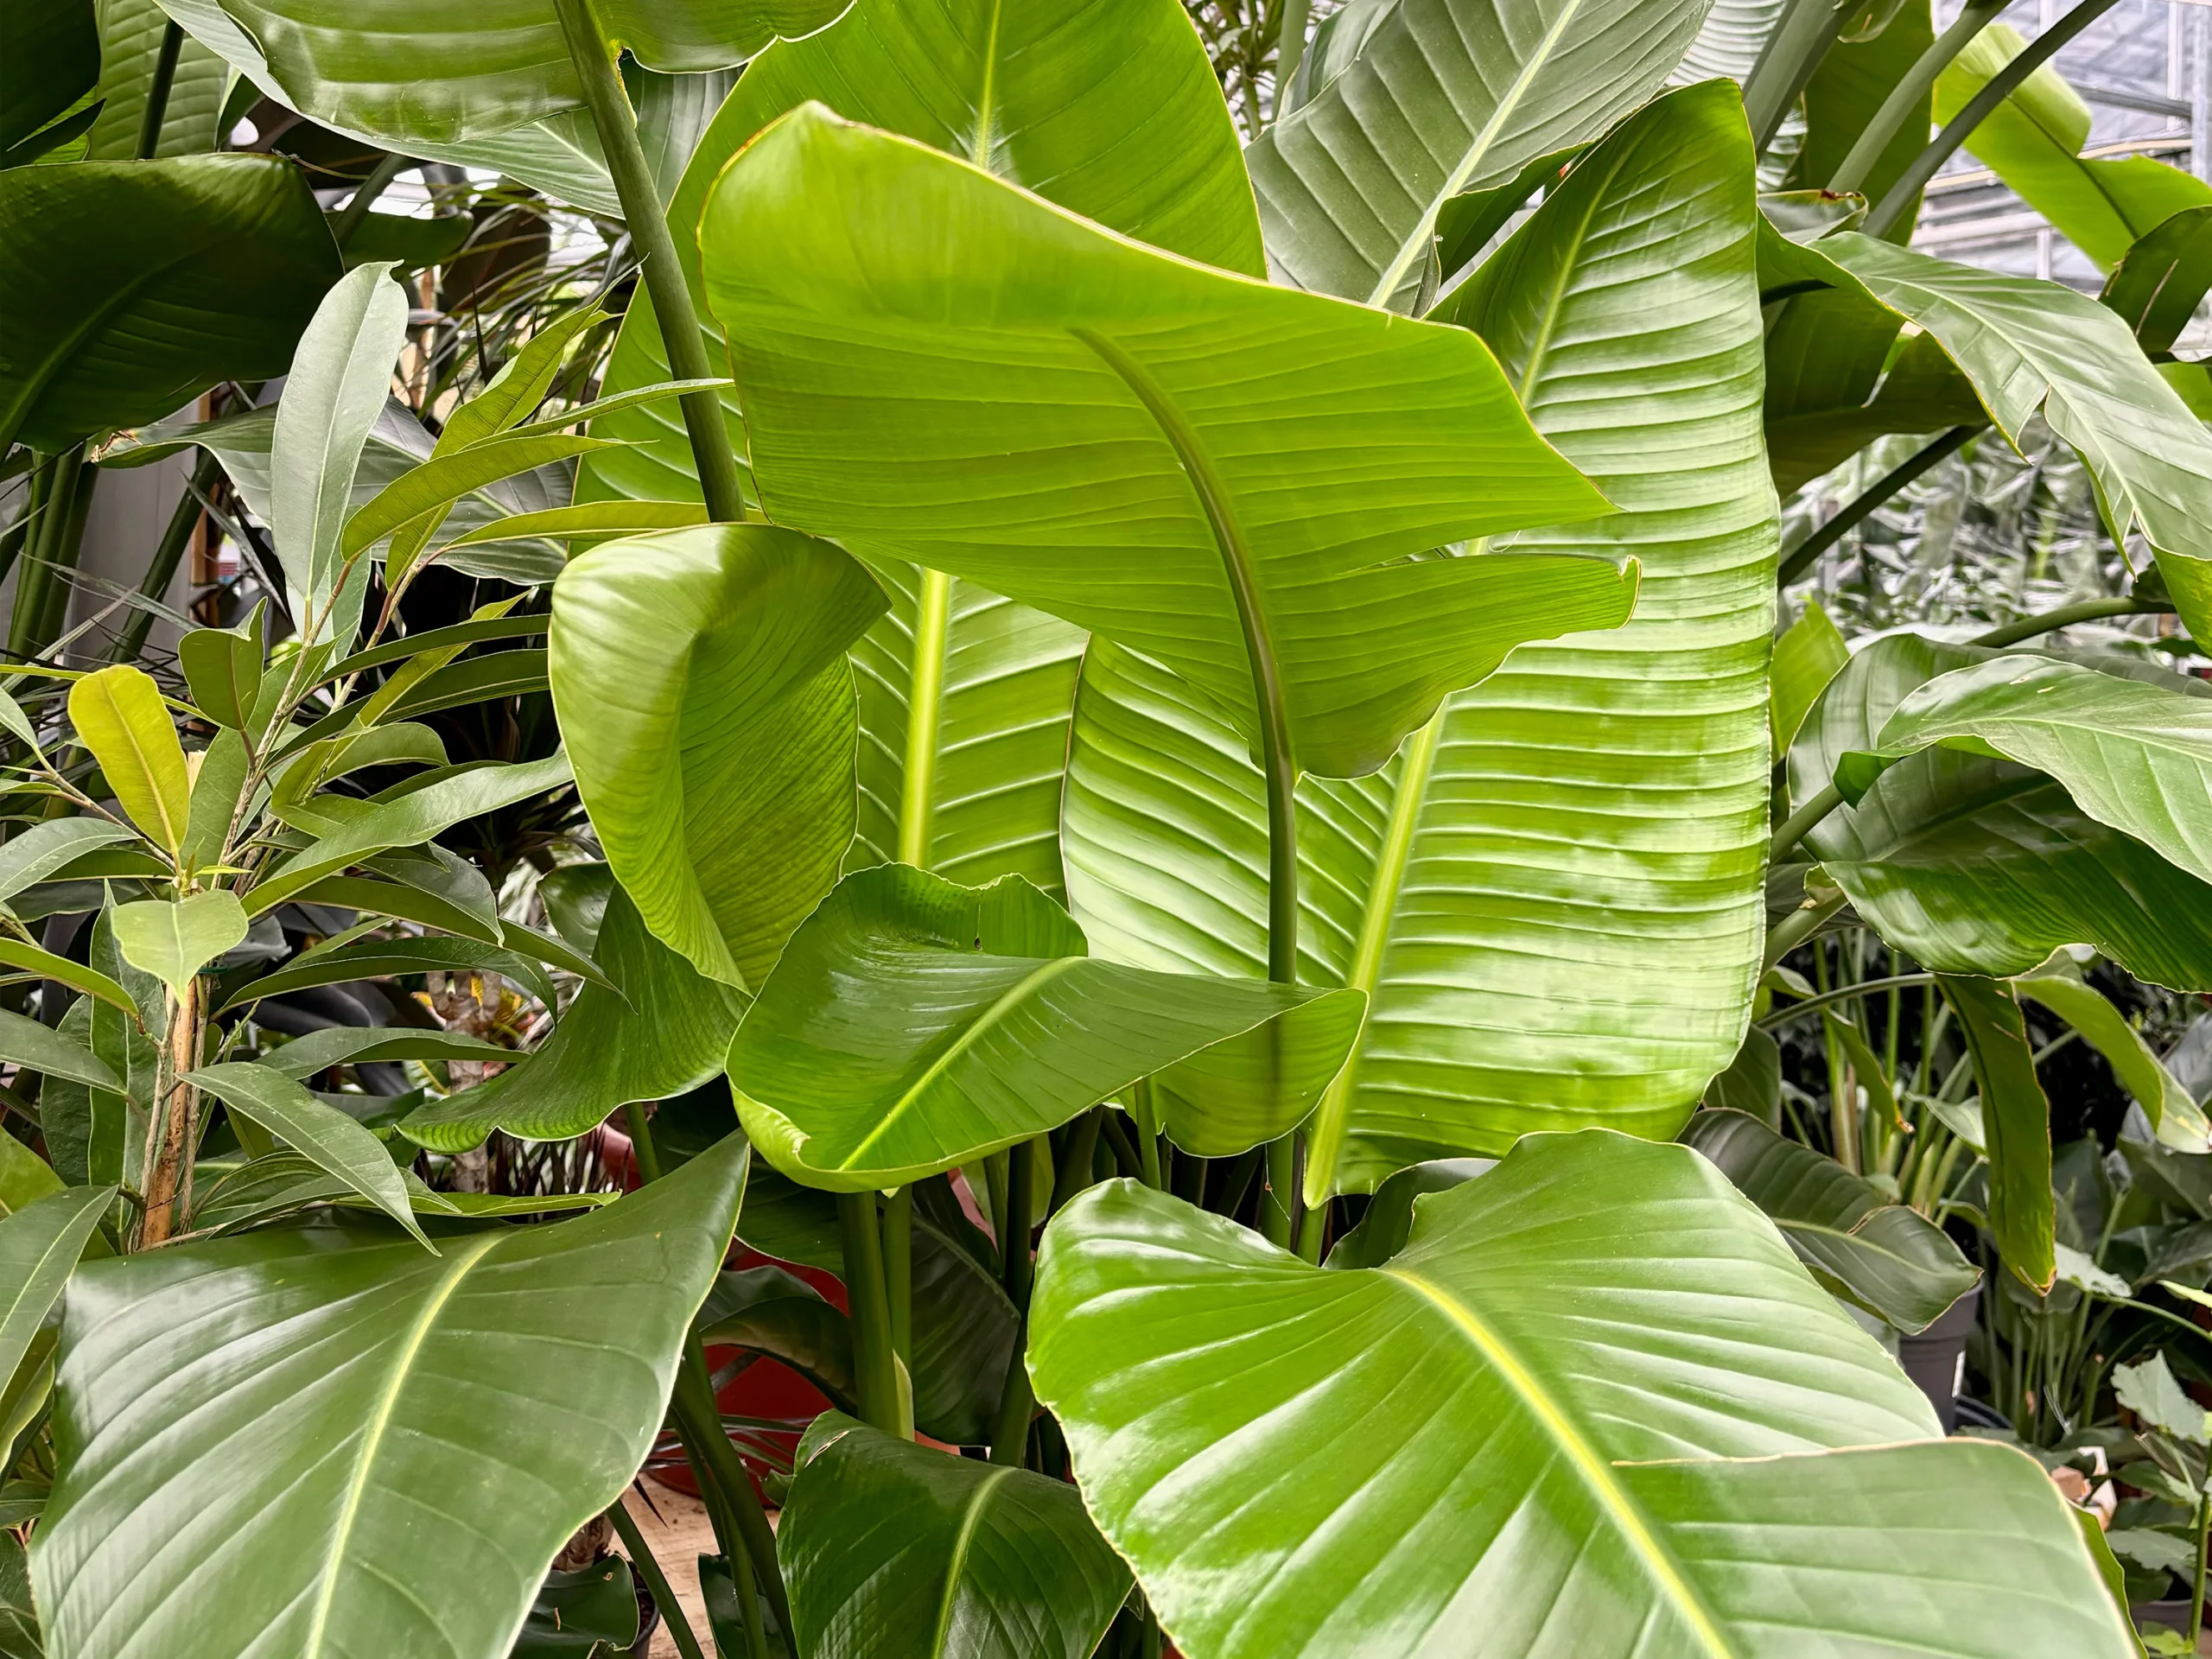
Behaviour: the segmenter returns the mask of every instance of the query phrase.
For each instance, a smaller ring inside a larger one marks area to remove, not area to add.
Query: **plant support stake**
[[[586,0],[555,0],[574,64],[601,142],[630,236],[643,257],[642,276],[666,346],[671,373],[679,379],[712,378],[692,299],[609,45]],[[686,392],[679,400],[706,506],[715,522],[743,523],[748,518],[741,493],[737,465],[715,390]]]

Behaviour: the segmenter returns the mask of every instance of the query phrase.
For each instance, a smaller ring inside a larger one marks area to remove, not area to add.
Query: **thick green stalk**
[[[1287,95],[1304,55],[1311,13],[1311,0],[1286,0],[1278,40],[1274,108],[1274,119],[1280,120],[1284,111]]]
[[[1131,1096],[1136,1130],[1136,1141],[1145,1185],[1157,1191],[1166,1189],[1160,1159],[1160,1124],[1152,1106],[1150,1079],[1141,1079],[1132,1087]]]
[[[211,454],[203,452],[156,550],[138,591],[143,597],[157,602],[167,591],[204,513],[201,499],[220,475],[220,462]],[[133,610],[109,653],[111,662],[132,661],[143,649],[154,618],[149,610]]]
[[[555,0],[574,66],[594,118],[630,236],[644,259],[642,274],[666,346],[671,373],[679,379],[712,378],[695,308],[609,43],[601,32],[588,0]],[[715,522],[743,523],[747,518],[740,487],[737,463],[714,390],[690,391],[679,399],[706,506]]]
[[[172,19],[166,23],[148,94],[135,152],[137,160],[151,159],[156,156],[183,38],[182,28]]]
[[[899,1187],[884,1204],[882,1224],[882,1250],[891,1345],[899,1362],[912,1370],[912,1224],[913,1193],[911,1185]]]
[[[1945,125],[1873,208],[1862,228],[1867,235],[1885,236],[1936,172],[1980,126],[2039,67],[2116,3],[2118,0],[2086,0],[2039,35],[1984,86],[1960,114]]]
[[[1789,109],[1794,105],[1836,39],[1847,6],[1838,0],[1791,0],[1744,85],[1745,104],[1755,143],[1755,155],[1763,155],[1778,133]]]
[[[1297,1237],[1302,1183],[1294,1135],[1287,1135],[1268,1144],[1265,1150],[1267,1189],[1263,1193],[1260,1210],[1261,1232],[1269,1242],[1286,1250],[1294,1248]]]
[[[1774,834],[1767,854],[1770,865],[1782,862],[1809,831],[1842,804],[1841,793],[1832,783],[1817,792],[1785,820]]]
[[[2192,1651],[2196,1648],[2202,1630],[2207,1581],[2207,1554],[2208,1535],[2212,1535],[2212,1493],[2201,1497],[2195,1529],[2195,1570],[2193,1575],[2189,1637]]]
[[[1033,1270],[1029,1236],[1029,1217],[1033,1211],[1035,1167],[1033,1141],[1022,1141],[1008,1148],[1007,1209],[1000,1230],[1005,1287],[1020,1316],[1016,1339],[1005,1376],[993,1434],[991,1462],[1017,1468],[1024,1463],[1034,1401],[1025,1361],[1029,1298]]]
[[[900,1432],[902,1421],[875,1194],[865,1192],[836,1195],[842,1256],[860,1405],[864,1420],[893,1434]]]
[[[1986,648],[2007,645],[2080,623],[2120,616],[2172,613],[2175,607],[2164,601],[2122,597],[2084,601],[2036,615],[2024,617],[1976,637],[1968,643]]]
[[[1755,1022],[1763,1029],[1772,1030],[1801,1015],[1878,992],[1889,991],[1893,1000],[1901,987],[1935,984],[1935,976],[1925,973],[1913,973],[1849,984],[1773,1011]]]
[[[349,199],[346,207],[331,220],[331,230],[334,240],[342,250],[394,179],[403,171],[416,163],[404,156],[389,153],[378,161]]]
[[[1788,586],[1847,533],[1897,493],[1959,448],[1982,429],[1978,425],[1961,425],[1946,431],[1868,487],[1845,507],[1782,556],[1777,572],[1777,586]]]
[[[56,458],[41,522],[34,528],[27,556],[20,573],[8,640],[9,655],[21,661],[37,657],[54,637],[44,626],[53,591],[60,588],[65,607],[68,585],[55,574],[58,568],[74,568],[84,520],[79,508],[89,493],[89,480],[84,477],[85,448],[80,443]]]
[[[1077,1120],[1056,1162],[1055,1184],[1048,1205],[1048,1213],[1055,1213],[1091,1184],[1096,1148],[1106,1106],[1095,1107]]]
[[[710,1520],[715,1522],[717,1539],[736,1576],[741,1562],[751,1562],[779,1626],[788,1637],[791,1630],[788,1599],[775,1551],[775,1536],[750,1477],[724,1430],[702,1346],[695,1329],[686,1336],[671,1402],[679,1430],[696,1469],[703,1469],[702,1492],[719,1496],[721,1503],[708,1500]],[[647,1183],[659,1179],[663,1169],[644,1103],[628,1103],[623,1111],[639,1177]]]
[[[1923,52],[1886,99],[1830,180],[1827,188],[1839,194],[1859,191],[1893,137],[1916,110],[1942,73],[1973,38],[2004,11],[2011,0],[1969,0],[1956,20]]]
[[[682,1659],[705,1659],[697,1637],[690,1626],[669,1581],[623,1503],[619,1500],[605,1513],[617,1535],[621,1539],[632,1566],[644,1579]]]
[[[1808,905],[1790,913],[1770,930],[1764,961],[1766,966],[1773,966],[1816,932],[1820,927],[1841,910],[1847,901],[1844,894],[1839,893],[1817,904]]]
[[[14,568],[27,543],[35,540],[36,528],[42,520],[48,501],[52,480],[60,461],[57,457],[48,457],[35,465],[28,477],[22,509],[9,529],[0,536],[0,580]]]

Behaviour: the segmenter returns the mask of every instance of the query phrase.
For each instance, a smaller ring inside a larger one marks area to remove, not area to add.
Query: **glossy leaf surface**
[[[555,584],[550,662],[554,701],[575,762],[579,789],[608,860],[650,931],[707,976],[740,987],[760,983],[793,929],[832,884],[855,826],[855,717],[851,675],[842,652],[885,608],[883,592],[857,563],[834,547],[777,527],[713,526],[612,543],[576,557]]]
[[[479,1145],[496,1128],[532,1141],[559,1140],[586,1133],[628,1102],[664,1098],[685,1092],[720,1072],[743,1000],[728,986],[706,978],[646,931],[628,894],[618,887],[610,893],[594,952],[613,986],[586,985],[532,1058],[475,1085],[417,1109],[400,1126],[410,1138],[440,1151],[457,1152]]]
[[[1905,1206],[1885,1202],[1868,1183],[1817,1151],[1782,1136],[1753,1116],[1725,1109],[1694,1114],[1681,1139],[1711,1160],[1774,1222],[1797,1254],[1821,1284],[1906,1332],[1922,1331],[1977,1282],[1980,1274],[1939,1227]]]
[[[1988,1221],[1999,1257],[2014,1274],[2036,1290],[2048,1290],[2055,1274],[2050,1108],[2033,1064],[2033,1050],[2012,986],[1979,976],[1947,976],[1938,981],[1960,1019],[1979,1086],[1988,1168]]]
[[[100,102],[99,116],[86,134],[86,159],[96,161],[136,160],[168,19],[156,0],[99,0],[101,76],[92,95]],[[205,153],[220,147],[225,136],[217,133],[217,123],[228,89],[229,65],[188,36],[181,43],[172,68],[154,155],[159,157]]]
[[[235,893],[216,888],[187,896],[175,901],[154,900],[117,906],[111,918],[118,948],[130,963],[159,978],[180,1002],[187,999],[197,974],[245,939],[250,924]]]
[[[1599,147],[1452,305],[1490,335],[1539,427],[1624,508],[1588,528],[1527,533],[1516,544],[1635,556],[1645,572],[1635,619],[1618,631],[1523,646],[1491,678],[1459,695],[1374,778],[1341,785],[1308,778],[1300,790],[1302,981],[1368,990],[1372,1011],[1355,1058],[1323,1102],[1316,1137],[1341,1135],[1336,1185],[1363,1191],[1405,1164],[1456,1153],[1502,1153],[1522,1130],[1599,1122],[1669,1137],[1738,1045],[1762,932],[1775,506],[1753,420],[1761,347],[1750,238],[1753,207],[1741,106],[1721,88],[1671,93]],[[1072,906],[1102,954],[1151,967],[1257,975],[1265,964],[1265,818],[1259,774],[1236,734],[1174,678],[1124,651],[1093,645],[1080,695],[1063,832]],[[1669,435],[1707,427],[1728,440],[1681,447]],[[1319,1192],[1328,1169],[1319,1149],[1309,1165]]]
[[[315,199],[292,163],[272,157],[231,155],[182,157],[155,163],[108,162],[14,168],[0,173],[0,309],[13,320],[10,348],[0,367],[0,447],[16,440],[53,452],[99,431],[151,422],[225,378],[264,379],[283,372],[302,329],[341,266]]]
[[[709,302],[732,339],[761,498],[776,519],[969,579],[1147,652],[1192,679],[1252,734],[1259,720],[1243,616],[1282,690],[1290,745],[1301,766],[1335,775],[1372,771],[1447,692],[1481,677],[1521,640],[1623,620],[1635,579],[1603,562],[1545,557],[1382,563],[1473,535],[1602,512],[1603,499],[1529,428],[1488,351],[1471,336],[1204,270],[1106,234],[958,161],[808,109],[783,118],[723,172],[701,222]]]
[[[1371,10],[1357,51],[1309,101],[1270,128],[1248,152],[1271,260],[1296,286],[1377,304],[1402,303],[1420,278],[1439,213],[1450,198],[1509,182],[1530,161],[1593,139],[1660,87],[1698,33],[1708,0],[1540,0],[1522,5],[1492,0],[1408,0]]]
[[[1164,974],[1089,959],[1083,934],[1062,909],[1017,877],[969,889],[904,866],[888,864],[850,875],[804,925],[744,1019],[729,1051],[729,1074],[741,1119],[765,1156],[791,1179],[841,1192],[887,1188],[961,1165],[1050,1129],[1139,1079],[1166,1071],[1179,1135],[1209,1155],[1239,1151],[1294,1126],[1338,1067],[1357,1027],[1360,998],[1253,982]]]
[[[131,664],[114,664],[76,682],[70,689],[68,704],[71,723],[126,814],[148,838],[174,855],[182,845],[190,814],[191,790],[184,755],[168,709],[152,677]]]
[[[1028,1356],[1039,1395],[1063,1422],[1088,1508],[1137,1575],[1179,1648],[1219,1659],[1395,1655],[1471,1641],[1512,1654],[1761,1656],[1932,1645],[1961,1657],[2126,1654],[2128,1638],[2048,1477],[2008,1447],[1891,1443],[1934,1439],[1936,1425],[1919,1392],[1808,1277],[1768,1223],[1696,1154],[1598,1131],[1529,1137],[1492,1173],[1418,1202],[1409,1243],[1382,1269],[1312,1268],[1232,1224],[1123,1180],[1090,1189],[1046,1229]]]
[[[725,1250],[744,1177],[745,1146],[735,1137],[658,1183],[575,1222],[451,1233],[435,1258],[386,1228],[289,1228],[166,1250],[84,1271],[71,1295],[57,1387],[60,1476],[32,1556],[35,1577],[53,1647],[86,1659],[154,1650],[177,1659],[232,1659],[249,1651],[501,1658],[521,1625],[556,1549],[626,1487],[662,1422],[681,1340]],[[151,1521],[180,1511],[223,1523],[178,1530]]]
[[[1933,970],[2003,976],[2028,972],[2063,945],[2088,943],[2142,977],[2177,988],[2212,988],[2212,887],[2085,813],[2056,780],[2010,762],[1939,747],[1902,761],[1882,774],[1855,807],[1842,807],[1808,833],[1805,845],[1885,939]],[[1987,660],[1979,649],[1900,635],[1871,643],[1845,667],[1806,723],[1789,756],[1790,798],[1802,804],[1827,783],[1843,753],[1877,747],[1880,731],[1907,696],[1940,674]]]
[[[2126,321],[2148,354],[2169,353],[2212,283],[2212,204],[2173,213],[2134,243],[2113,270],[2099,299]]]
[[[779,1531],[779,1553],[789,1581],[799,1650],[816,1659],[1089,1659],[1129,1590],[1130,1571],[1098,1535],[1073,1487],[1023,1470],[984,1464],[934,1451],[830,1412],[816,1420],[800,1448],[798,1471]]]
[[[13,1377],[92,1236],[101,1216],[114,1204],[117,1191],[111,1187],[79,1187],[57,1192],[0,1215],[0,1384]]]

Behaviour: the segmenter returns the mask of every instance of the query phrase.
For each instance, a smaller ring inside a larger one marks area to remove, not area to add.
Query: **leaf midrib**
[[[481,1235],[473,1249],[454,1250],[396,1357],[381,1394],[369,1416],[327,1552],[322,1578],[302,1652],[302,1659],[322,1659],[330,1610],[336,1592],[339,1569],[347,1551],[371,1471],[402,1393],[431,1327],[466,1275],[508,1235],[494,1230]]]
[[[947,1562],[945,1580],[936,1629],[928,1652],[933,1659],[944,1659],[950,1623],[963,1567],[982,1514],[996,1489],[1015,1472],[1008,1466],[991,1470],[978,1484],[967,1503]]]
[[[957,1033],[947,1046],[887,1110],[879,1122],[836,1167],[850,1172],[911,1111],[959,1058],[973,1049],[983,1035],[998,1026],[1045,985],[1089,958],[1073,956],[1046,959],[1000,995],[982,1013]]]
[[[1467,1305],[1414,1271],[1401,1266],[1387,1266],[1376,1271],[1404,1285],[1437,1309],[1464,1336],[1545,1431],[1587,1489],[1710,1659],[1739,1659],[1712,1612],[1684,1575],[1680,1564],[1661,1541],[1639,1503],[1618,1480],[1611,1464],[1586,1442],[1502,1339],[1486,1326]]]

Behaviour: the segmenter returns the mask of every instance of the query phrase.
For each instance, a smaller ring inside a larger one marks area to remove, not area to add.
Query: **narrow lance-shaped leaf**
[[[0,1009],[0,1059],[32,1072],[120,1093],[125,1086],[117,1074],[89,1048],[68,1034],[26,1016]]]
[[[1801,1267],[1767,1221],[1690,1150],[1593,1131],[1529,1136],[1491,1173],[1417,1202],[1408,1245],[1379,1269],[1313,1268],[1231,1223],[1124,1180],[1096,1186],[1059,1212],[1045,1233],[1028,1357],[1039,1395],[1062,1424],[1087,1508],[1138,1579],[1178,1649],[1217,1659],[1308,1659],[1482,1646],[1512,1654],[1729,1656],[1932,1647],[1962,1659],[2122,1659],[2130,1639],[2043,1469],[2008,1446],[1935,1440],[1926,1400]]]
[[[1063,910],[1016,876],[972,890],[897,864],[849,875],[799,930],[737,1030],[728,1065],[741,1119],[764,1154],[793,1179],[840,1192],[887,1188],[961,1165],[1050,1129],[1140,1079],[1161,1071],[1172,1125],[1182,1143],[1211,1156],[1236,1152],[1288,1131],[1337,1069],[1360,1017],[1357,995],[1126,968],[1088,958],[1084,936]]]
[[[1986,1140],[1989,1190],[1988,1218],[1999,1255],[2015,1275],[2038,1291],[2048,1289],[2056,1274],[2050,1105],[2040,1084],[2018,1002],[2011,987],[1986,978],[1946,975],[1938,981],[1961,1020],[1980,1087],[1982,1122]]]
[[[579,790],[609,861],[651,931],[709,976],[738,987],[759,983],[797,925],[832,883],[851,837],[855,810],[853,689],[843,652],[884,608],[882,590],[842,550],[784,529],[748,525],[702,527],[610,543],[575,559],[555,584],[550,662],[554,702],[575,763]]]
[[[312,194],[292,163],[273,157],[226,154],[162,161],[20,167],[0,171],[0,312],[11,319],[10,351],[0,363],[0,449],[15,440],[52,453],[100,431],[155,421],[226,378],[257,381],[283,372],[317,302],[340,274],[340,260]]]
[[[1821,1154],[1782,1136],[1754,1117],[1732,1110],[1706,1110],[1694,1115],[1681,1139],[1711,1160],[1776,1224],[1798,1255],[1823,1285],[1907,1332],[1923,1330],[1976,1283],[1980,1275],[1941,1228],[1906,1206],[1884,1201],[1869,1184]]]
[[[2140,977],[2175,988],[2212,988],[2212,885],[2177,868],[2142,843],[2089,817],[2056,780],[2011,762],[1939,746],[1896,763],[1853,805],[1838,809],[1808,834],[1805,845],[1888,943],[1934,970],[2004,977],[2031,971],[2063,945],[2089,944]],[[1993,659],[1986,651],[1898,634],[1869,643],[1846,665],[1807,720],[1789,757],[1790,799],[1802,805],[1827,785],[1844,754],[1878,748],[1881,730],[1907,697],[1943,673]]]
[[[1843,754],[1834,779],[1847,800],[1855,804],[1888,766],[1935,744],[2008,760],[2054,776],[2090,817],[2133,837],[2200,880],[2212,880],[2212,817],[2202,807],[2212,796],[2212,702],[2064,661],[2019,654],[1964,667],[1929,681],[1907,696],[1882,728],[1877,749]]]
[[[182,1080],[219,1097],[230,1109],[286,1142],[306,1158],[372,1202],[435,1252],[435,1248],[416,1222],[401,1174],[381,1141],[346,1113],[319,1100],[295,1080],[252,1062],[224,1062],[187,1073]]]
[[[2190,1091],[2155,1055],[2142,1035],[2101,992],[2084,982],[2069,960],[2062,956],[2034,972],[2013,980],[2014,995],[2034,1001],[2060,1017],[2109,1063],[2116,1077],[2143,1108],[2161,1144],[2184,1153],[2201,1154],[2212,1150],[2212,1126]]]
[[[58,873],[88,852],[134,838],[129,828],[106,819],[86,817],[70,817],[43,821],[22,829],[0,847],[0,901],[4,901]]]
[[[588,1519],[620,1497],[661,1428],[684,1333],[727,1249],[747,1160],[736,1136],[660,1181],[592,1215],[549,1226],[473,1228],[448,1233],[436,1258],[382,1226],[274,1230],[156,1252],[84,1270],[71,1293],[55,1394],[59,1476],[32,1554],[49,1647],[88,1659],[156,1651],[172,1659],[232,1659],[248,1652],[505,1656],[556,1551]],[[178,1529],[132,1523],[173,1503],[212,1523]],[[223,1363],[244,1342],[256,1356],[250,1366]]]
[[[167,707],[152,679],[135,666],[118,663],[77,682],[71,687],[68,703],[72,724],[126,814],[149,838],[175,855],[182,845],[189,817],[191,790],[182,749]]]
[[[791,1495],[779,1526],[779,1553],[788,1575],[798,1650],[822,1659],[905,1655],[921,1659],[1089,1659],[1129,1592],[1130,1571],[1098,1535],[1073,1487],[1022,1469],[993,1466],[918,1446],[833,1412],[817,1418],[800,1445]]]
[[[1452,197],[1509,182],[1529,162],[1592,139],[1658,89],[1696,35],[1710,0],[1543,0],[1517,6],[1494,0],[1406,0],[1376,10],[1356,54],[1314,97],[1268,129],[1247,152],[1272,262],[1297,286],[1402,308],[1419,285],[1440,212]]]
[[[1472,337],[1201,269],[1107,234],[957,160],[808,107],[779,121],[723,172],[701,221],[709,302],[732,340],[761,497],[775,519],[969,579],[1141,649],[1192,680],[1255,737],[1262,715],[1251,664],[1256,655],[1300,765],[1334,775],[1372,771],[1448,691],[1479,677],[1522,640],[1623,620],[1635,578],[1602,562],[1542,556],[1385,563],[1469,536],[1602,512],[1604,499],[1530,430],[1489,352]]]
[[[1724,87],[1697,87],[1656,100],[1595,150],[1468,286],[1461,318],[1486,330],[1540,427],[1623,506],[1596,525],[1517,537],[1547,549],[1633,555],[1647,573],[1636,620],[1612,632],[1522,646],[1491,678],[1459,694],[1376,777],[1339,785],[1308,777],[1299,791],[1301,981],[1367,990],[1371,1013],[1355,1056],[1323,1099],[1308,1169],[1313,1191],[1365,1190],[1408,1162],[1465,1153],[1502,1153],[1524,1130],[1600,1122],[1669,1138],[1740,1041],[1762,942],[1775,507],[1754,423],[1761,335],[1751,259],[1749,143],[1738,99]],[[1080,693],[1062,830],[1072,906],[1101,954],[1148,967],[1256,975],[1266,962],[1265,816],[1260,776],[1238,735],[1182,682],[1118,647],[1093,644]],[[1687,430],[1730,435],[1687,447],[1675,438]]]
[[[259,1056],[257,1064],[299,1081],[334,1066],[401,1060],[436,1061],[512,1061],[518,1058],[514,1050],[459,1032],[409,1027],[335,1027],[308,1033]]]

